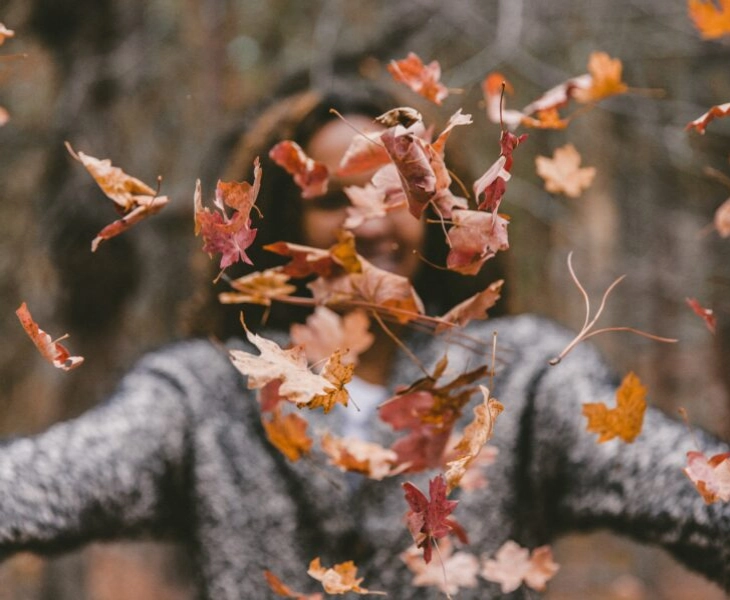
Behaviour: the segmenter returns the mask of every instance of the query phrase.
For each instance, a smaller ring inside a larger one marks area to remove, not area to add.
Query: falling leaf
[[[9,120],[10,116],[7,110],[0,106],[0,126],[2,126],[6,124]]]
[[[686,298],[687,305],[701,318],[702,318],[710,332],[715,334],[716,330],[716,318],[712,309],[704,308],[695,298]]]
[[[39,328],[38,324],[33,320],[30,312],[25,302],[16,310],[16,314],[26,332],[36,346],[42,356],[56,367],[68,371],[80,366],[83,362],[85,358],[78,356],[71,356],[68,350],[59,342],[69,336],[65,335],[58,339],[53,341],[50,335],[43,330]]]
[[[436,366],[432,374],[418,381],[385,402],[379,408],[380,418],[396,431],[409,430],[407,435],[397,440],[391,447],[398,455],[399,464],[409,463],[409,472],[415,472],[428,468],[439,468],[443,463],[443,456],[454,425],[462,413],[463,408],[467,405],[476,389],[472,384],[482,378],[487,372],[487,367],[483,365],[471,371],[465,372],[443,385],[437,385],[448,363],[445,355]]]
[[[481,85],[486,108],[487,116],[490,121],[497,124],[502,123],[511,129],[517,127],[525,116],[523,112],[515,110],[507,110],[505,106],[506,102],[504,95],[514,93],[514,88],[504,77],[501,73],[493,72],[486,76]]]
[[[495,463],[499,452],[497,447],[490,445],[485,445],[474,459],[467,465],[466,470],[459,482],[459,489],[463,492],[469,492],[484,488],[488,486],[488,480],[485,474],[486,468]],[[450,448],[445,455],[450,458],[453,452]]]
[[[325,394],[327,389],[331,389],[331,383],[324,377],[308,370],[306,357],[301,347],[283,349],[276,343],[251,332],[245,329],[247,338],[261,353],[257,356],[241,350],[230,350],[230,357],[235,367],[248,378],[248,389],[260,388],[273,381],[280,381],[279,393],[281,397],[298,405],[305,405],[315,396]]]
[[[346,273],[337,277],[321,277],[308,284],[316,302],[346,306],[350,303],[361,305],[365,303],[378,312],[388,314],[400,323],[406,323],[415,319],[424,314],[423,304],[408,278],[376,267],[358,255],[361,268],[360,273]]]
[[[714,226],[720,236],[724,238],[730,237],[730,199],[729,199],[719,206],[714,215]]]
[[[356,364],[358,355],[365,351],[372,345],[374,338],[373,334],[368,331],[370,322],[366,313],[362,310],[351,311],[342,316],[323,306],[317,306],[313,314],[306,318],[306,324],[293,323],[290,329],[292,342],[303,347],[309,363],[317,363],[333,354],[336,349],[345,349],[349,350],[343,355],[343,360]]]
[[[345,471],[360,473],[371,479],[378,480],[400,473],[402,469],[395,468],[398,457],[395,452],[374,443],[352,438],[341,438],[325,433],[320,440],[321,448],[330,459],[330,463]]]
[[[302,191],[302,197],[308,199],[320,196],[327,192],[329,175],[327,168],[324,164],[315,161],[306,155],[304,151],[296,142],[285,140],[275,145],[269,152],[269,157],[278,165],[285,169],[293,178]]]
[[[286,585],[274,574],[270,570],[265,570],[264,575],[267,582],[272,591],[281,597],[295,598],[297,600],[323,600],[323,597],[321,593],[309,594],[293,591]]]
[[[688,476],[702,496],[708,505],[718,500],[730,501],[730,459],[730,453],[721,453],[708,458],[703,453],[696,451],[689,451],[687,455],[688,463],[683,472]]]
[[[456,210],[452,215],[453,226],[449,229],[447,235],[450,248],[446,263],[448,269],[464,274],[472,275],[478,273],[485,261],[495,256],[497,251],[503,251],[509,248],[507,233],[508,220],[504,216],[482,211],[464,210]]]
[[[419,56],[410,51],[405,59],[390,62],[387,68],[394,80],[405,84],[415,92],[438,105],[448,96],[448,89],[440,83],[441,69],[439,63],[435,60],[425,66]]]
[[[629,88],[622,80],[622,63],[620,59],[612,59],[606,52],[594,52],[589,56],[588,69],[590,76],[590,85],[586,87],[577,86],[572,95],[580,103],[597,102],[611,96],[625,93]]]
[[[690,122],[686,125],[685,129],[688,130],[693,128],[701,134],[705,133],[706,128],[710,122],[717,118],[722,118],[730,114],[730,103],[726,103],[719,105],[715,105],[702,115],[696,119]]]
[[[194,198],[194,209],[195,235],[202,234],[204,242],[203,250],[211,256],[221,253],[220,269],[224,269],[239,261],[252,264],[245,250],[253,243],[257,230],[251,228],[250,212],[254,207],[261,184],[261,170],[257,156],[254,163],[254,184],[217,181],[214,203],[219,212],[211,212],[207,207],[203,207],[200,180],[197,180]],[[228,216],[226,206],[233,210],[232,216]]]
[[[688,7],[689,15],[700,33],[702,38],[707,40],[720,38],[730,33],[730,0],[688,0]]]
[[[429,481],[429,499],[409,481],[402,484],[405,493],[405,497],[410,509],[406,515],[407,526],[418,548],[423,548],[423,557],[425,562],[430,563],[432,556],[432,546],[436,540],[453,533],[464,543],[469,543],[466,533],[459,523],[449,517],[459,502],[446,499],[446,483],[442,474]]]
[[[404,191],[407,197],[409,210],[414,217],[419,218],[425,208],[435,195],[438,190],[437,185],[437,176],[433,168],[431,160],[435,154],[424,140],[412,132],[398,126],[385,131],[381,137],[385,148],[398,171]]]
[[[347,391],[344,386],[351,381],[354,369],[354,364],[350,363],[346,364],[342,362],[342,351],[338,349],[327,360],[320,374],[330,384],[320,393],[315,394],[305,405],[311,409],[322,407],[326,414],[338,403],[347,406],[349,396]]]
[[[447,595],[456,594],[460,588],[475,588],[478,584],[477,576],[480,569],[479,560],[472,554],[461,551],[454,553],[452,545],[448,538],[444,538],[439,543],[439,555],[442,562],[436,561],[425,563],[422,557],[422,552],[415,546],[411,546],[399,556],[414,575],[411,585],[419,587],[435,586]]]
[[[14,37],[15,33],[14,31],[9,29],[2,23],[0,23],[0,46],[4,43],[6,39]]]
[[[627,443],[632,443],[641,431],[646,404],[646,389],[634,373],[630,372],[624,378],[616,393],[616,408],[610,409],[603,403],[584,403],[582,409],[583,414],[588,418],[587,431],[599,434],[598,443],[602,443],[618,436]]]
[[[597,170],[593,167],[580,168],[581,156],[572,144],[568,144],[555,150],[552,159],[542,156],[536,156],[537,174],[545,180],[545,189],[552,193],[563,193],[567,196],[573,198],[579,197],[583,191],[591,185]]]
[[[299,415],[294,413],[284,415],[278,407],[269,418],[262,418],[262,423],[268,440],[291,461],[296,462],[304,455],[309,455],[313,443],[312,439],[307,436],[306,431],[308,424],[306,420]]]
[[[451,323],[463,327],[467,325],[473,319],[487,319],[487,310],[493,307],[499,299],[501,290],[504,280],[499,280],[492,283],[484,290],[468,298],[452,308],[440,318],[441,321]],[[446,329],[447,325],[439,324],[436,328],[436,332]]]
[[[100,160],[80,152],[74,151],[70,144],[66,141],[66,147],[72,157],[82,163],[105,194],[109,198],[115,203],[115,208],[122,218],[108,225],[101,230],[91,244],[92,252],[96,250],[101,242],[116,236],[122,233],[141,220],[160,211],[169,201],[167,196],[158,196],[154,190],[141,181],[128,175],[119,168],[112,166],[109,159]]]
[[[348,148],[342,157],[338,166],[337,173],[338,177],[346,177],[369,172],[377,169],[387,164],[390,159],[380,140],[383,131],[365,132],[354,136]]]
[[[388,209],[386,205],[387,191],[370,183],[363,186],[347,186],[343,190],[351,202],[351,206],[346,207],[347,216],[343,226],[346,229],[355,229],[361,226],[365,222],[372,219],[385,217]]]
[[[360,587],[363,578],[356,578],[357,572],[357,568],[352,560],[343,563],[337,564],[330,568],[321,567],[319,556],[311,561],[307,572],[313,578],[321,582],[326,593],[331,594],[344,594],[350,592],[361,594],[368,594],[385,595],[385,592],[373,591]]]
[[[224,304],[233,304],[246,303],[270,306],[272,300],[279,299],[290,295],[297,291],[297,287],[288,283],[290,276],[282,272],[278,266],[261,272],[255,272],[230,281],[229,285],[236,291],[219,293],[218,300]]]
[[[500,548],[493,559],[486,560],[481,573],[485,579],[501,584],[502,593],[509,593],[520,587],[523,582],[529,587],[538,591],[543,591],[547,583],[559,569],[559,565],[553,561],[551,548],[546,545],[533,549],[531,557],[529,550],[520,546],[512,540],[508,540]]]
[[[483,403],[474,408],[474,420],[466,427],[462,438],[455,448],[458,455],[455,459],[447,463],[447,470],[445,474],[447,485],[447,493],[451,492],[460,482],[470,465],[476,458],[485,444],[492,436],[495,423],[498,416],[504,409],[503,405],[495,399],[489,397],[489,390],[484,386],[479,385],[480,389],[483,395]]]

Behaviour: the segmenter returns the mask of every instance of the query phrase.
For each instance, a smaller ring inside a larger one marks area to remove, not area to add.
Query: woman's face
[[[414,218],[405,206],[391,211],[384,217],[369,220],[351,231],[355,234],[358,253],[378,267],[406,277],[413,277],[421,262],[415,251],[422,252],[425,238],[425,227],[421,220]],[[352,185],[361,186],[366,184],[372,176],[372,172],[360,176],[339,178],[334,175],[330,177],[328,194],[318,198],[303,200],[303,242],[308,245],[323,248],[329,247],[337,241],[337,231],[341,228],[346,216],[346,208],[350,203],[342,188]],[[337,118],[327,123],[315,133],[304,150],[313,159],[326,165],[331,174],[335,173],[341,159],[355,134],[353,127],[361,131],[373,131],[373,119],[360,115],[348,115],[345,122]]]

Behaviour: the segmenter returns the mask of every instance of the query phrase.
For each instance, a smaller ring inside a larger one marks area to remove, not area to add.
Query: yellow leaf
[[[713,1],[709,0],[688,0],[688,12],[696,27],[704,39],[716,39],[724,36],[730,33],[730,0],[720,0],[717,4]]]
[[[617,407],[609,410],[604,403],[587,403],[583,405],[582,412],[588,418],[587,431],[599,434],[598,444],[610,440],[617,436],[629,443],[633,442],[641,431],[646,404],[646,389],[634,373],[630,372],[623,380],[616,393]]]

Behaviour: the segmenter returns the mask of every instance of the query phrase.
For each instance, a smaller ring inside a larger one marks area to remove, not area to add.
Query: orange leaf
[[[2,23],[0,23],[0,45],[2,45],[7,38],[14,37],[15,33],[14,31],[9,29]]]
[[[583,191],[591,185],[597,170],[593,167],[580,168],[581,156],[572,144],[568,144],[555,150],[552,159],[542,156],[536,156],[537,174],[545,180],[545,190],[554,193],[563,193],[567,196],[573,198],[579,197]]]
[[[425,65],[417,54],[410,52],[404,60],[392,61],[387,67],[394,80],[405,84],[415,92],[438,105],[448,96],[448,89],[440,83],[441,69],[439,63],[435,61]]]
[[[311,594],[304,594],[299,592],[293,591],[276,576],[271,571],[265,570],[264,575],[269,586],[278,596],[285,597],[294,598],[297,600],[322,600],[323,596],[319,593]]]
[[[721,118],[730,115],[730,103],[726,103],[724,104],[712,106],[708,111],[696,119],[687,124],[685,128],[687,130],[693,128],[701,134],[705,133],[706,128],[710,122],[716,118]]]
[[[66,335],[53,342],[51,336],[41,329],[33,319],[25,302],[23,302],[20,307],[15,311],[23,327],[44,358],[50,362],[56,367],[68,371],[80,366],[83,362],[85,358],[78,356],[71,356],[69,352],[59,341],[66,338]]]
[[[260,272],[255,272],[230,281],[229,285],[236,291],[220,293],[218,297],[221,303],[226,304],[249,303],[270,306],[272,299],[276,299],[293,294],[297,289],[294,285],[287,283],[291,277],[282,271],[280,267],[276,267]]]
[[[321,376],[331,384],[325,388],[323,392],[315,395],[305,404],[308,408],[313,409],[322,406],[325,413],[328,413],[338,402],[344,406],[348,405],[349,394],[344,387],[352,378],[354,368],[354,364],[343,364],[341,360],[343,352],[337,349],[329,358],[322,369]]]
[[[307,421],[297,414],[293,413],[283,415],[278,407],[273,412],[270,419],[261,419],[268,440],[290,460],[295,462],[304,455],[309,454],[313,443],[311,438],[306,435]]]
[[[608,409],[604,403],[587,403],[583,405],[582,412],[588,418],[587,431],[599,434],[598,444],[612,439],[617,436],[628,443],[633,442],[641,431],[646,404],[646,389],[634,373],[630,372],[625,377],[616,393],[617,405],[615,409]]]
[[[320,440],[322,449],[330,459],[330,463],[345,471],[360,473],[373,480],[381,480],[385,477],[397,474],[403,469],[393,469],[398,460],[397,454],[392,450],[384,448],[378,444],[352,438],[341,438],[325,433]]]
[[[730,0],[717,0],[717,2],[710,0],[688,0],[688,12],[696,27],[704,39],[716,39],[724,36],[730,33]]]
[[[319,556],[311,561],[308,571],[308,575],[321,582],[326,593],[331,594],[344,594],[348,592],[353,592],[359,594],[370,594],[385,595],[384,592],[373,591],[360,587],[363,578],[356,578],[357,568],[352,560],[343,563],[337,564],[330,568],[321,567]]]
[[[124,216],[120,219],[103,228],[92,242],[92,252],[96,250],[100,242],[111,238],[125,231],[138,222],[147,217],[160,211],[169,201],[167,196],[157,196],[155,190],[136,178],[129,176],[119,168],[112,166],[109,159],[102,160],[86,155],[82,152],[75,152],[67,141],[66,147],[72,157],[82,163],[105,194],[109,198],[115,203],[116,210]]]
[[[620,59],[612,59],[606,52],[593,52],[589,57],[588,68],[591,78],[590,86],[586,88],[577,87],[573,92],[573,97],[580,103],[596,102],[611,96],[624,93],[628,90],[628,86],[622,81],[622,63]]]

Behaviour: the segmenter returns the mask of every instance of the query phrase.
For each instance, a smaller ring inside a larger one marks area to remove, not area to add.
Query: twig
[[[601,333],[621,331],[626,331],[640,335],[656,341],[668,343],[673,343],[678,341],[677,339],[662,337],[629,327],[610,327],[591,331],[604,310],[608,297],[613,290],[625,277],[625,274],[614,280],[604,293],[599,307],[594,317],[591,320],[590,309],[590,300],[586,291],[578,279],[572,266],[572,250],[568,255],[567,261],[569,272],[573,281],[578,288],[584,298],[586,314],[583,326],[580,331],[572,341],[561,351],[559,355],[548,361],[551,366],[557,365],[572,349],[584,340]]]

